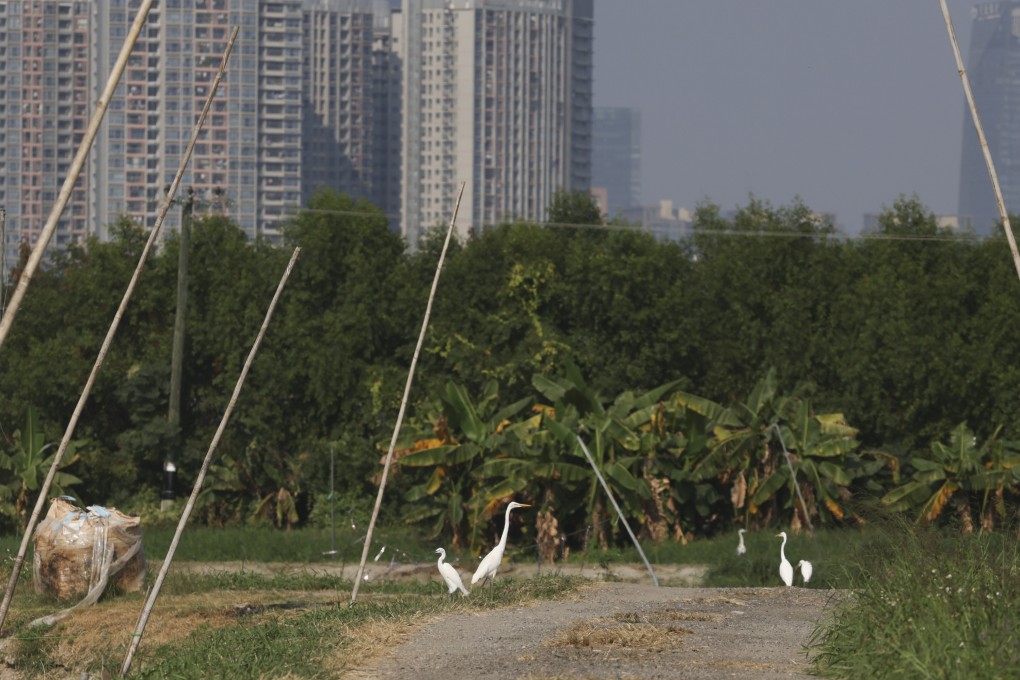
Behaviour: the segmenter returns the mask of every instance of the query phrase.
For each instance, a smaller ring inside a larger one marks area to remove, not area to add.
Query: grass
[[[450,600],[439,583],[385,582],[364,585],[354,606],[349,606],[350,582],[300,575],[263,578],[252,574],[176,575],[170,572],[133,663],[131,678],[250,678],[254,677],[333,678],[360,666],[434,615],[455,611],[483,610],[518,605],[537,599],[556,599],[584,586],[582,578],[548,577],[524,580],[503,579],[475,596]],[[9,627],[14,633],[3,656],[14,658],[15,669],[27,678],[62,676],[117,674],[143,602],[142,593],[105,598],[86,613],[67,618],[50,628],[25,628],[25,623],[54,609],[53,603],[30,592],[17,594]]]
[[[831,677],[920,678],[999,678],[1020,676],[1020,552],[1014,531],[965,536],[933,530],[908,530],[901,528],[876,536],[858,552],[859,570],[847,577],[853,594],[835,610],[832,620],[821,625],[815,633],[812,650],[818,674]]]
[[[333,677],[354,668],[431,616],[447,612],[508,606],[536,599],[555,598],[581,587],[582,580],[565,577],[498,581],[496,587],[451,601],[437,580],[379,580],[364,584],[356,607],[348,607],[351,583],[314,566],[329,563],[357,564],[362,549],[352,531],[331,533],[318,530],[213,529],[194,527],[186,530],[175,559],[196,562],[284,562],[312,568],[201,573],[171,570],[134,663],[134,677]],[[814,563],[815,575],[808,587],[849,589],[852,593],[816,631],[810,650],[817,674],[833,677],[1001,678],[1020,667],[1020,554],[1015,529],[982,536],[873,523],[864,529],[818,530],[812,535],[791,535],[785,551],[792,564],[805,557]],[[53,602],[32,592],[31,553],[26,563],[5,632],[14,631],[0,655],[14,658],[24,677],[117,672],[143,602],[142,593],[106,597],[86,614],[73,616],[50,629],[26,629],[24,624],[57,608]],[[736,556],[736,532],[687,544],[644,545],[652,564],[708,564],[705,587],[778,587],[778,541],[772,530],[746,533],[747,555]],[[560,643],[575,647],[598,637],[598,644],[656,648],[662,640],[644,638],[656,624],[655,635],[682,635],[683,621],[620,620],[597,621],[572,631]],[[378,540],[403,562],[432,562],[434,545],[398,533]],[[641,562],[634,548],[574,552],[567,564],[587,564],[596,575],[599,566]],[[145,532],[146,552],[152,564],[163,557],[174,530],[157,528]],[[6,584],[21,537],[5,536],[0,541],[0,579]],[[453,557],[464,571],[474,560],[466,555]],[[339,554],[323,555],[335,541]],[[516,559],[529,561],[527,549],[521,549]]]

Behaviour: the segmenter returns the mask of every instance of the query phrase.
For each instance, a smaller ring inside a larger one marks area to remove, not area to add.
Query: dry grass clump
[[[654,623],[658,624],[682,621],[688,622],[693,621],[719,621],[722,617],[718,614],[703,612],[674,609],[662,609],[644,614],[633,612],[622,612],[614,614],[612,618],[616,621],[630,623]]]
[[[340,637],[344,641],[330,657],[326,667],[340,669],[361,669],[394,648],[406,641],[410,634],[432,621],[434,617],[417,617],[412,621],[389,618],[364,620],[344,625]],[[375,677],[372,671],[354,670],[346,677],[355,678],[364,678]]]
[[[577,622],[544,644],[551,646],[597,649],[614,648],[639,651],[654,652],[669,650],[679,646],[684,636],[693,633],[690,629],[675,625],[661,625],[650,623],[609,623],[595,620],[587,622]]]

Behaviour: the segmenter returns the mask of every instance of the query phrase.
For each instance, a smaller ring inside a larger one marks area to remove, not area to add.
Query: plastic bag
[[[122,591],[139,591],[145,586],[146,568],[139,517],[128,516],[114,509],[91,505],[84,511],[64,497],[53,499],[45,519],[40,522],[34,534],[35,547],[33,560],[34,584],[37,593],[50,595],[60,600],[68,600],[85,596],[101,585],[105,587],[109,578]],[[101,592],[94,594],[97,600]]]

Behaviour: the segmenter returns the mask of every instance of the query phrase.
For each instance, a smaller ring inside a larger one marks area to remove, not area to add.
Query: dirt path
[[[715,589],[662,587],[631,583],[595,582],[572,600],[543,602],[528,606],[481,613],[448,615],[427,624],[410,635],[406,641],[366,667],[347,675],[353,678],[518,678],[532,680],[556,678],[807,678],[808,663],[804,647],[829,604],[839,595],[831,591],[796,588]]]

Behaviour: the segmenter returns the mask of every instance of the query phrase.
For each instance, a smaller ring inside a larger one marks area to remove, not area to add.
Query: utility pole
[[[180,408],[184,342],[186,334],[186,320],[188,289],[188,269],[190,245],[190,235],[194,203],[194,188],[189,186],[182,206],[179,251],[177,294],[173,342],[168,421],[176,437],[175,445],[181,444],[184,438],[180,436]],[[164,464],[164,486],[161,496],[161,510],[167,510],[175,501],[174,481],[176,472],[175,453],[169,449]]]
[[[0,318],[2,318],[6,307],[7,285],[7,262],[6,258],[7,248],[6,225],[6,210],[0,207]]]

